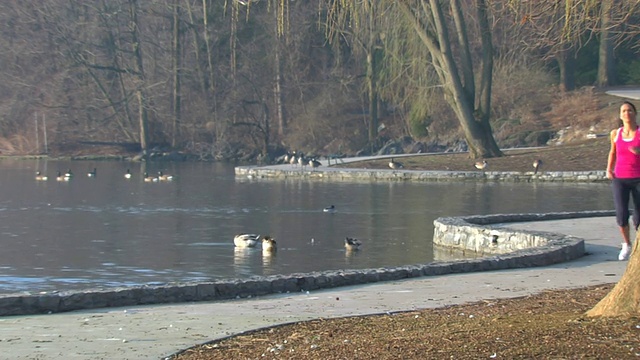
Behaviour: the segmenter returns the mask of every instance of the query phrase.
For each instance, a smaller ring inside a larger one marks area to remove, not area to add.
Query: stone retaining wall
[[[97,289],[41,294],[20,294],[0,296],[0,316],[13,315],[53,313],[85,309],[202,301],[211,301],[252,297],[270,294],[311,291],[346,286],[419,277],[478,271],[484,271],[549,265],[575,259],[584,255],[584,240],[577,238],[555,233],[516,231],[487,225],[498,223],[548,220],[580,217],[611,216],[613,212],[584,212],[574,213],[475,216],[460,218],[441,218],[435,221],[436,227],[434,237],[440,245],[485,253],[494,255],[473,259],[443,261],[390,268],[382,268],[305,273],[282,276],[255,277],[248,279],[238,279],[199,283],[187,283],[125,288]],[[497,235],[497,243],[492,241],[493,235]]]
[[[463,172],[449,171],[390,170],[378,169],[357,169],[326,167],[318,169],[292,169],[289,165],[263,166],[240,166],[235,168],[235,176],[251,178],[275,178],[279,179],[296,178],[321,179],[335,181],[454,181],[502,181],[525,182],[539,181],[550,182],[603,182],[608,181],[605,171],[546,172],[535,174],[531,172],[517,172],[467,171]]]
[[[584,211],[586,212],[533,214],[505,214],[478,216],[438,218],[434,222],[434,232],[433,241],[435,246],[440,246],[465,253],[469,252],[480,255],[493,255],[506,254],[531,249],[547,251],[553,251],[584,252],[584,245],[578,245],[582,240],[571,236],[546,232],[534,232],[507,228],[509,222],[543,221],[587,217],[614,216],[615,211]]]

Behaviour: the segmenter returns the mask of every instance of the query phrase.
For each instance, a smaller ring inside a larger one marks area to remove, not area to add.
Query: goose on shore
[[[535,159],[533,163],[534,170],[534,174],[536,174],[541,166],[542,164],[542,160],[538,159]]]
[[[404,168],[403,164],[397,161],[395,161],[392,157],[388,164],[388,166],[392,169],[399,169]]]
[[[482,160],[484,161],[479,161],[474,164],[475,168],[479,170],[485,170],[488,165],[489,164],[485,161],[487,160]]]
[[[310,168],[316,168],[320,166],[321,166],[321,162],[314,158],[310,160],[309,159],[308,165],[312,167]]]

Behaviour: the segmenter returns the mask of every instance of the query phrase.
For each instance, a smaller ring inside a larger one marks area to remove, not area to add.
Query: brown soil
[[[503,157],[486,159],[488,165],[484,171],[505,171],[530,172],[534,170],[533,163],[536,159],[543,161],[539,171],[578,171],[605,170],[610,143],[607,136],[594,139],[589,139],[564,145],[539,148],[505,150]],[[430,156],[403,157],[395,159],[403,164],[405,169],[415,170],[479,171],[473,166],[477,160],[470,159],[467,153],[445,154]],[[389,159],[382,160],[351,163],[336,165],[343,167],[388,169]]]
[[[320,319],[256,331],[189,349],[174,358],[183,360],[224,359],[397,359],[624,359],[640,357],[640,319],[587,318],[583,314],[608,293],[613,285],[608,285],[573,290],[549,291],[536,295],[513,299],[491,300],[451,307],[382,315],[334,319]]]
[[[640,357],[640,319],[587,318],[584,314],[609,292],[613,284],[581,289],[543,292],[537,295],[513,299],[491,300],[451,307],[402,313],[334,319],[324,319],[281,326],[252,332],[188,349],[174,359],[178,360],[237,359],[446,359],[613,359],[636,358]],[[542,171],[584,171],[605,169],[609,145],[607,137],[574,144],[547,148],[508,151],[505,157],[488,159],[488,171],[533,171],[532,164],[535,159],[543,159]],[[414,157],[401,159],[407,169],[439,170],[476,170],[467,154],[443,155]],[[362,168],[387,168],[388,159],[347,165]]]

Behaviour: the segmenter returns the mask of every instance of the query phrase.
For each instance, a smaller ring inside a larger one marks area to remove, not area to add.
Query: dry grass
[[[563,145],[528,149],[517,149],[505,151],[503,157],[487,159],[488,166],[484,171],[505,171],[530,172],[534,170],[533,163],[536,159],[542,160],[543,164],[539,171],[580,171],[605,170],[610,146],[608,137],[601,137],[594,139],[589,139]],[[451,154],[445,154],[405,157],[395,159],[403,164],[405,169],[416,170],[478,171],[474,166],[475,160],[470,159],[468,154],[463,153]],[[389,159],[378,160],[337,165],[343,167],[388,169]]]
[[[640,319],[590,319],[583,314],[611,289],[612,285],[571,290],[549,291],[536,295],[512,299],[494,300],[444,308],[393,314],[335,319],[321,319],[257,331],[189,349],[175,358],[176,360],[253,359],[462,359],[624,359],[640,357]]]

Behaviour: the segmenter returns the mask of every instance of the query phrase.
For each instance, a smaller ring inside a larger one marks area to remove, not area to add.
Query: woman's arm
[[[606,175],[608,179],[613,179],[614,177],[614,172],[613,172],[615,164],[616,158],[616,150],[615,141],[617,134],[618,131],[619,130],[615,129],[610,132],[610,140],[611,144],[610,149],[608,156]]]

